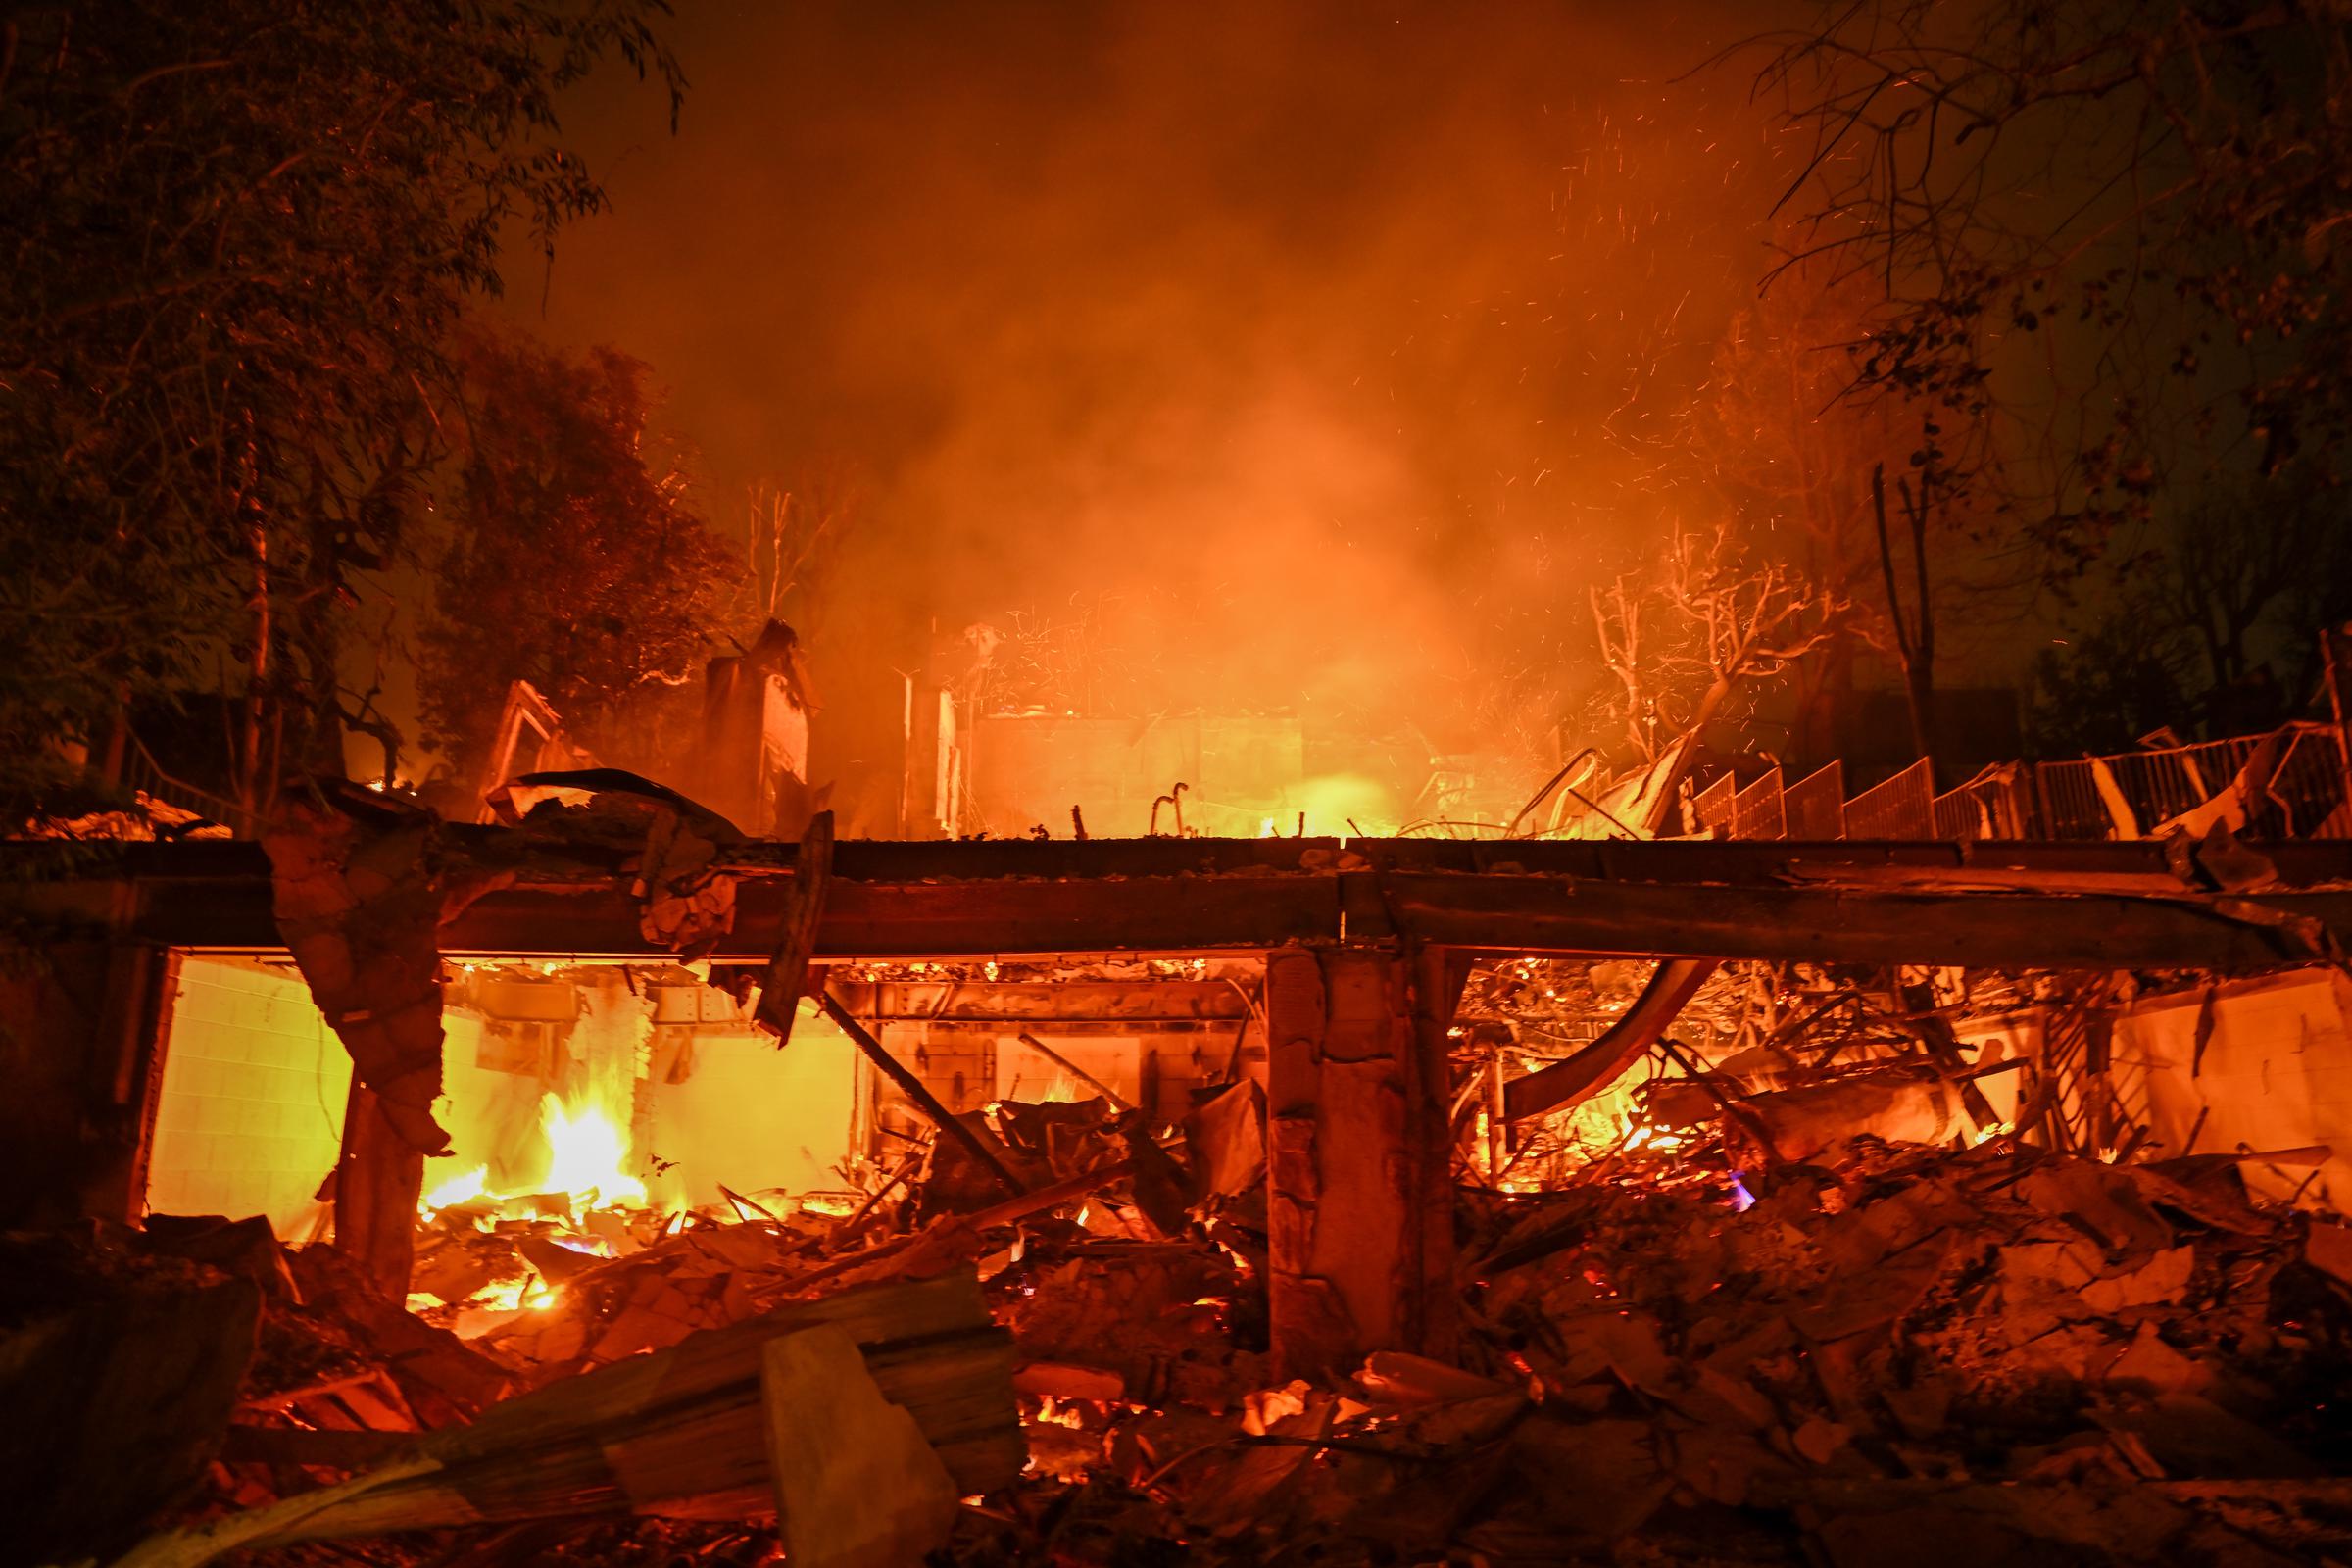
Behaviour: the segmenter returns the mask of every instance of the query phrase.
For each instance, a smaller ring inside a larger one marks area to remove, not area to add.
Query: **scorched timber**
[[[1715,959],[1780,959],[2046,969],[2195,968],[2234,972],[2328,956],[2328,945],[2255,917],[2256,912],[2318,923],[2340,946],[2352,933],[2352,893],[2301,893],[2244,901],[2182,895],[2165,898],[2037,892],[1895,893],[1822,887],[1701,887],[1543,877],[1403,875],[1384,879],[1384,905],[1399,934],[1431,944],[1484,951],[1640,955]]]
[[[1253,952],[1289,945],[1383,945],[1400,940],[1493,952],[2091,968],[2132,966],[2252,969],[2299,960],[2352,938],[2352,843],[2263,846],[2278,867],[2278,889],[2232,899],[2198,892],[2167,874],[2161,845],[1571,844],[1168,840],[1029,843],[841,843],[811,956],[817,961],[1067,954]],[[129,845],[101,873],[87,857],[45,878],[39,847],[0,847],[0,906],[39,918],[78,920],[156,946],[233,951],[278,951],[266,861],[247,844]],[[556,862],[551,869],[491,828],[451,832],[482,862],[514,861],[515,884],[484,896],[441,929],[444,955],[654,958],[620,869]],[[788,904],[794,845],[754,844],[731,868],[741,877],[735,925],[713,958],[766,964]]]

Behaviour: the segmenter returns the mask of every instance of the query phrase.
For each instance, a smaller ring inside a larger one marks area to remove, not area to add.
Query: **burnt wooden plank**
[[[1155,980],[1050,981],[835,982],[833,987],[855,1013],[880,1021],[967,1022],[1032,1022],[1231,1021],[1250,1016],[1246,994],[1222,980]]]
[[[2250,970],[2312,958],[2291,929],[2229,918],[2208,901],[2081,895],[1869,892],[1831,887],[1691,886],[1556,877],[1394,874],[1382,878],[1384,901],[1401,934],[1415,940],[1493,952],[1607,954],[1729,959],[1783,958],[1855,962],[2093,969],[2171,967]],[[2352,893],[2303,893],[2244,901],[2267,911],[2318,922],[2340,943],[2352,938]]]
[[[1381,870],[1468,872],[1515,865],[1529,872],[1643,881],[1751,882],[1773,880],[1793,862],[1827,866],[2011,867],[2058,872],[2163,873],[2165,847],[2153,840],[2125,842],[1595,841],[1392,839],[1094,839],[1082,840],[899,841],[845,839],[836,846],[834,875],[849,882],[1184,876],[1250,871],[1301,871],[1330,864],[1343,849]],[[257,843],[200,839],[181,843],[92,843],[0,840],[0,882],[104,880],[122,876],[229,882],[266,874],[267,862]],[[2311,886],[2352,877],[2352,840],[2300,840],[2255,844],[2288,885]],[[514,829],[447,823],[450,843],[488,859],[511,854],[523,837]],[[798,844],[787,840],[750,844],[729,854],[747,866],[789,871]],[[624,857],[580,852],[582,869]]]
[[[1282,839],[1278,853],[1246,849],[1258,841],[1093,841],[1035,845],[842,843],[813,957],[838,959],[1268,950],[1290,942],[1368,944],[1405,937],[1489,951],[2066,967],[2168,966],[2246,969],[2297,959],[2293,934],[2230,920],[2199,900],[2060,891],[2047,878],[2113,877],[2163,889],[2162,849],[2152,845],[1910,845],[1355,841],[1348,848],[1386,870],[1338,873],[1267,869],[1321,846]],[[74,858],[35,846],[0,845],[0,907],[162,946],[275,952],[266,861],[250,844],[115,846]],[[485,896],[442,929],[443,952],[454,955],[653,958],[632,904],[611,878],[581,872],[569,880],[543,876]],[[2344,941],[2352,926],[2352,843],[2264,845],[2288,891],[2259,896],[2254,907],[2317,921]],[[743,876],[736,932],[714,956],[735,962],[767,960],[791,878],[779,861]],[[1251,872],[1147,874],[1227,849],[1270,857]],[[1981,883],[2007,869],[2045,886],[2016,893],[1920,884],[1948,871]],[[975,874],[1019,865],[1056,876]]]

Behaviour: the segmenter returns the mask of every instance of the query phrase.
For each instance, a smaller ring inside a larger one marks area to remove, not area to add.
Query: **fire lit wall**
[[[696,1034],[684,1075],[676,1078],[677,1059],[657,1057],[647,1123],[650,1153],[673,1164],[648,1182],[653,1198],[662,1206],[721,1204],[720,1184],[738,1193],[839,1191],[849,1186],[834,1168],[850,1153],[858,1117],[858,1056],[851,1043],[825,1020],[803,1012],[785,1049],[750,1031]]]
[[[583,978],[473,986],[473,995],[505,1010],[504,1016],[452,1006],[445,1018],[443,1124],[451,1131],[452,1156],[428,1162],[426,1188],[481,1167],[493,1192],[529,1192],[546,1177],[551,1155],[543,1119],[549,1094],[608,1112],[630,1136],[629,1174],[644,1180],[654,1207],[722,1206],[721,1185],[740,1194],[840,1190],[845,1184],[834,1168],[851,1152],[858,1089],[855,1049],[822,1018],[804,1012],[786,1049],[755,1033],[731,1000],[706,988],[658,983],[634,992],[614,970]]]
[[[646,1076],[618,1087],[619,1103],[636,1101],[631,1160],[661,1207],[718,1205],[721,1183],[739,1193],[835,1191],[846,1185],[836,1171],[856,1137],[860,1083],[854,1047],[820,1018],[804,1015],[784,1052],[738,1022],[661,1032],[625,985],[598,989],[612,1004],[575,1008],[565,988],[564,1017],[517,1024],[456,1005],[445,1013],[444,1096],[436,1110],[451,1136],[452,1155],[427,1162],[426,1189],[481,1166],[495,1191],[528,1191],[547,1174],[549,1152],[541,1122],[549,1081],[517,1066],[547,1030],[546,1050],[568,1053],[601,1031],[621,1034],[619,1060],[641,1062]],[[252,960],[183,956],[176,1001],[163,1027],[163,1073],[147,1165],[147,1212],[266,1215],[281,1236],[298,1235],[313,1216],[314,1197],[336,1162],[351,1064],[297,974]]]
[[[156,1213],[266,1215],[282,1236],[306,1216],[319,1184],[336,1163],[351,1063],[296,974],[251,961],[187,956],[180,962],[177,995],[165,1028],[163,1075],[148,1164],[147,1210]]]
[[[445,1098],[439,1106],[440,1118],[450,1134],[452,1155],[427,1162],[426,1189],[478,1165],[486,1169],[488,1183],[494,1191],[514,1191],[535,1183],[544,1173],[546,1153],[540,1128],[546,1087],[539,1079],[496,1067],[495,1047],[484,1049],[490,1038],[489,1021],[479,1014],[451,1007],[444,1012],[443,1081]]]

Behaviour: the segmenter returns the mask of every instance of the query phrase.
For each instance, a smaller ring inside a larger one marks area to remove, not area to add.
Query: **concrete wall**
[[[188,956],[180,962],[176,1000],[165,1030],[162,1080],[148,1163],[146,1211],[188,1214],[266,1215],[283,1237],[309,1214],[314,1195],[336,1161],[351,1072],[349,1058],[294,972],[246,960]]]
[[[428,1193],[445,1180],[486,1166],[490,1185],[505,1192],[524,1187],[545,1174],[546,1150],[541,1133],[541,1102],[547,1087],[538,1079],[483,1064],[502,1059],[495,1041],[485,1054],[486,1020],[477,1012],[449,1007],[444,1014],[444,1098],[436,1114],[450,1134],[452,1155],[428,1161],[424,1186]]]

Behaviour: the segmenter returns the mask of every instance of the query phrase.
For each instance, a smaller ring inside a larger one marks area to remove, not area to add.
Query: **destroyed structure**
[[[2090,779],[2110,840],[2046,831],[2053,780],[2011,770],[1936,799],[1906,776],[1857,800],[1758,775],[1677,790],[1675,758],[1615,781],[1565,768],[1503,837],[1200,836],[1173,812],[1145,838],[1074,837],[838,842],[805,772],[808,699],[782,641],[712,671],[707,715],[725,807],[595,764],[519,690],[474,822],[334,781],[291,791],[251,839],[154,807],[139,843],[71,834],[0,846],[9,925],[5,1392],[13,1561],[288,1562],[2284,1562],[2352,1560],[2343,1376],[2352,1338],[2351,846],[2341,727],[2307,724],[2174,766],[2197,798]],[[951,768],[931,753],[927,812],[954,822]]]

